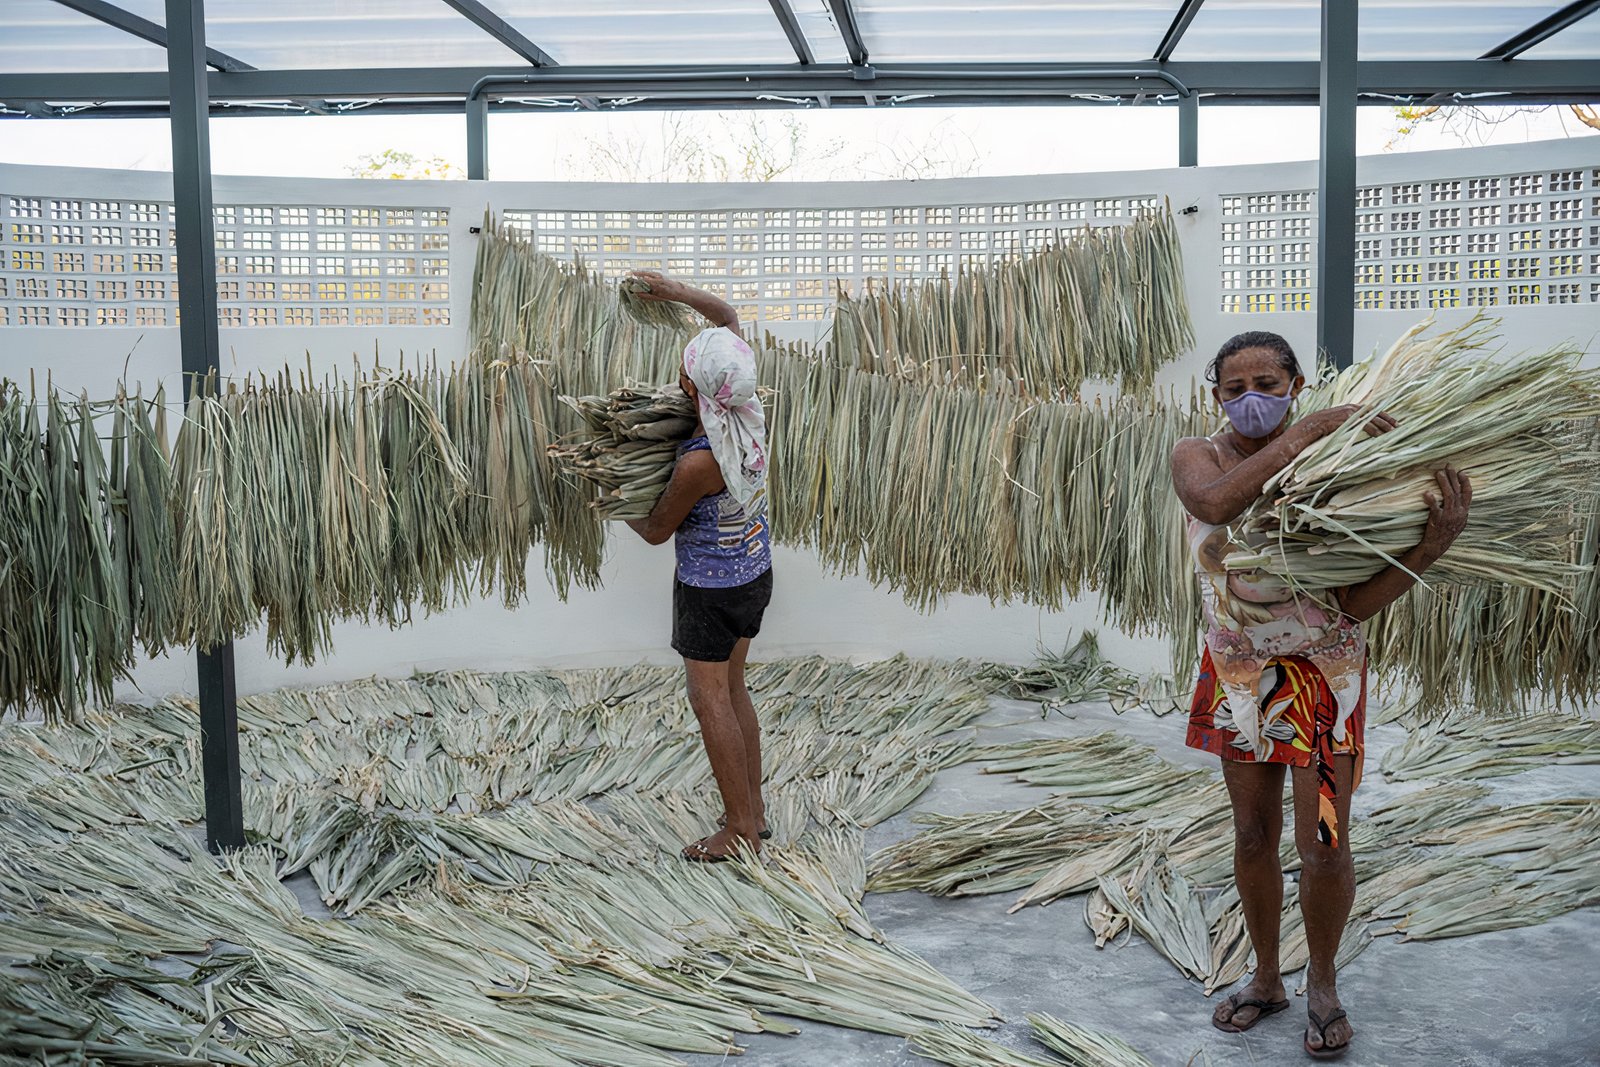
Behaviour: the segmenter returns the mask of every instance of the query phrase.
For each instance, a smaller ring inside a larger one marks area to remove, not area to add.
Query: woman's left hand
[[[1434,473],[1439,489],[1437,494],[1431,491],[1424,493],[1424,499],[1430,512],[1422,540],[1418,546],[1430,562],[1441,558],[1461,533],[1467,522],[1472,496],[1472,486],[1467,476],[1448,466]]]

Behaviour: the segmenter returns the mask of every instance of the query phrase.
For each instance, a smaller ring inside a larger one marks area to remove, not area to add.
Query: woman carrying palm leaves
[[[766,830],[759,723],[743,677],[750,643],[757,634],[772,591],[770,538],[766,520],[766,432],[753,351],[738,333],[737,314],[731,306],[711,294],[650,272],[637,274],[650,286],[640,299],[685,303],[713,324],[685,346],[679,384],[696,403],[699,419],[691,437],[681,445],[671,479],[647,518],[628,522],[651,545],[676,539],[672,646],[685,660],[688,693],[725,809],[719,830],[685,847],[683,857],[695,862],[723,862],[741,848],[759,852]]]
[[[1283,881],[1279,858],[1285,767],[1294,781],[1294,837],[1302,864],[1299,892],[1309,950],[1307,1054],[1326,1060],[1344,1055],[1354,1034],[1336,991],[1335,957],[1353,902],[1356,883],[1348,839],[1350,800],[1361,774],[1368,651],[1359,624],[1399,598],[1449,547],[1466,524],[1472,489],[1466,477],[1449,468],[1436,472],[1437,491],[1426,495],[1430,514],[1421,543],[1366,582],[1320,594],[1299,593],[1260,573],[1224,569],[1223,558],[1233,546],[1228,527],[1258,499],[1269,480],[1312,443],[1346,423],[1358,410],[1351,405],[1323,410],[1295,422],[1290,408],[1306,382],[1290,345],[1276,333],[1252,332],[1229,339],[1207,369],[1215,398],[1229,417],[1229,427],[1208,438],[1186,438],[1174,446],[1172,480],[1188,515],[1189,537],[1201,586],[1207,629],[1200,676],[1190,714],[1187,744],[1219,754],[1234,816],[1234,870],[1257,965],[1250,983],[1215,1009],[1213,1026],[1238,1033],[1290,1005],[1278,970]],[[1370,434],[1393,429],[1395,420],[1379,413],[1367,427]]]

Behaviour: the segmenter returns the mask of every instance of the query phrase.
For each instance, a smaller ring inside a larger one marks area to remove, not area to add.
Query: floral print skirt
[[[1347,721],[1343,740],[1333,738],[1338,703],[1321,672],[1310,661],[1300,657],[1280,657],[1270,660],[1262,674],[1258,707],[1250,710],[1261,716],[1261,752],[1256,751],[1234,730],[1232,715],[1216,675],[1210,652],[1205,650],[1190,712],[1186,745],[1214,753],[1225,760],[1278,763],[1293,766],[1317,766],[1319,783],[1319,841],[1333,848],[1338,846],[1337,783],[1330,757],[1342,754],[1354,755],[1355,767],[1351,788],[1360,782],[1364,748],[1366,689],[1364,669],[1361,696]]]

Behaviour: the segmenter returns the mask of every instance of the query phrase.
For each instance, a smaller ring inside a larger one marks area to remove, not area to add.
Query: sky
[[[963,174],[975,176],[1162,168],[1176,165],[1176,110],[1170,107],[1076,107],[876,109],[750,113],[742,117],[717,113],[554,113],[497,115],[490,122],[490,177],[505,180],[585,180],[597,176],[590,162],[595,144],[659,152],[670,131],[701,138],[713,151],[731,151],[739,141],[739,122],[757,121],[772,134],[780,133],[781,114],[795,115],[805,151],[788,178],[860,180],[895,176],[896,159],[933,146]],[[464,169],[464,120],[448,115],[376,116],[242,117],[212,121],[212,168],[219,174],[345,178],[360,156],[395,149],[426,158],[438,156]],[[0,121],[0,162],[158,170],[170,170],[171,148],[165,120],[6,120]],[[1316,158],[1318,127],[1315,108],[1202,108],[1199,141],[1200,165],[1251,164]],[[1562,107],[1511,116],[1494,126],[1480,125],[1463,138],[1460,132],[1427,126],[1394,144],[1397,119],[1389,108],[1365,107],[1359,113],[1359,154],[1461,147],[1467,144],[1512,143],[1568,136],[1597,136]]]

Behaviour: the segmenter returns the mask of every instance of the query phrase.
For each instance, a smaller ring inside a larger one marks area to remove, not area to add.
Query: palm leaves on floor
[[[868,888],[880,891],[911,889],[951,896],[1022,891],[1012,910],[1084,892],[1083,919],[1101,947],[1130,928],[1210,994],[1249,973],[1249,944],[1225,846],[1229,814],[1226,796],[1213,774],[1186,771],[1113,734],[1025,742],[976,749],[973,756],[1037,784],[1068,787],[1033,808],[955,816],[918,814],[921,832],[878,853],[870,860]],[[1594,857],[1600,854],[1600,808],[1589,798],[1503,808],[1485,804],[1483,788],[1455,782],[1428,787],[1375,810],[1349,828],[1358,886],[1354,917],[1340,945],[1340,964],[1358,956],[1378,931],[1425,939],[1537,924],[1600,900]],[[1305,966],[1309,958],[1297,897],[1291,890],[1285,897],[1281,966],[1289,974]],[[1287,835],[1281,858],[1286,872],[1299,866]]]
[[[1450,779],[1476,779],[1515,774],[1538,766],[1600,763],[1600,723],[1554,714],[1530,715],[1507,721],[1487,720],[1468,711],[1436,723],[1415,725],[1402,743],[1386,751],[1380,764],[1385,776],[1396,781],[1417,778]]]
[[[118,709],[66,727],[14,724],[0,728],[0,954],[40,962],[54,951],[109,958],[192,956],[229,981],[200,976],[205,1012],[174,992],[165,1015],[142,1003],[162,990],[145,970],[132,971],[95,1017],[126,1049],[87,1048],[107,1062],[184,1062],[148,1049],[221,1047],[215,1062],[414,1062],[668,1065],[674,1052],[727,1053],[741,1033],[793,1031],[769,1012],[903,1035],[935,1022],[985,1026],[993,1011],[875,930],[859,906],[865,877],[860,830],[894,813],[969,746],[956,734],[987,707],[983,693],[964,679],[968,668],[894,660],[865,667],[810,658],[752,667],[748,676],[764,711],[771,766],[769,818],[778,831],[764,866],[697,867],[677,859],[676,850],[712,826],[717,807],[677,671],[657,667],[493,675],[459,672],[247,696],[240,708],[250,847],[221,861],[204,853],[189,826],[200,814],[196,710],[186,699]],[[43,1042],[85,1013],[71,988],[0,984],[0,1015]],[[305,871],[325,903],[357,921],[308,917],[281,880]]]

